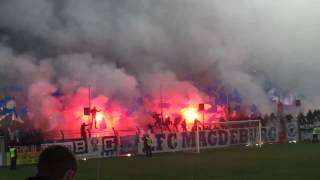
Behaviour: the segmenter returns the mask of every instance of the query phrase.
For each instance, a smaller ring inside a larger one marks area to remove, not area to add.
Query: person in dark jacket
[[[83,123],[82,122],[80,129],[81,138],[84,139],[88,138],[87,137],[86,130],[86,126],[89,126],[87,124]]]

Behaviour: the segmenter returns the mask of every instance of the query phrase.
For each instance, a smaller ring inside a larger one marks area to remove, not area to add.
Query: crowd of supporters
[[[314,125],[318,122],[320,122],[320,110],[310,110],[305,114],[301,113],[297,116],[298,122],[299,120],[300,125]]]
[[[270,124],[277,125],[275,124],[280,124],[284,125],[285,123],[289,123],[295,121],[302,127],[306,128],[320,125],[320,110],[309,110],[305,113],[301,112],[297,114],[289,113],[272,113],[263,115],[259,113],[248,115],[244,114],[240,114],[236,116],[230,116],[226,119],[222,118],[215,121],[216,122],[239,121],[256,120],[260,120],[262,126],[266,126]],[[198,123],[200,127],[200,130],[208,128],[206,125],[202,124],[200,120],[195,119],[194,123],[188,130],[186,120],[179,116],[170,117],[168,115],[164,117],[158,113],[154,113],[153,116],[154,122],[147,125],[147,129],[152,133],[157,132],[161,132],[165,131],[170,132],[176,132],[180,131],[195,130],[196,125],[195,124]],[[210,122],[213,124],[215,123]],[[319,122],[319,124],[316,123]]]
[[[231,116],[227,119],[218,119],[219,122],[235,121],[256,120],[261,120],[261,125],[266,126],[270,124],[276,125],[277,124],[283,124],[295,121],[299,124],[301,129],[306,129],[320,126],[320,110],[316,109],[317,110],[309,110],[305,113],[299,113],[296,115],[290,113],[286,114],[272,113],[263,115],[258,113],[250,115],[245,115]],[[193,125],[188,125],[185,119],[182,118],[182,116],[168,116],[162,117],[162,115],[155,112],[152,116],[154,121],[149,123],[145,128],[151,133],[160,132],[174,132],[195,130],[198,123],[200,129],[206,129],[213,128],[206,125],[202,124],[202,120],[195,120]],[[21,144],[32,144],[39,143],[43,142],[46,137],[44,132],[38,129],[26,128],[22,126],[5,127],[1,126],[0,129],[0,136],[4,136],[6,138],[6,142],[14,143],[18,145]]]

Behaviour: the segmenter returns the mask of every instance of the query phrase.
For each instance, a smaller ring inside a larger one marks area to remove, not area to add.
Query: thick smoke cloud
[[[0,4],[0,35],[3,45],[0,49],[0,57],[3,83],[10,83],[13,79],[29,87],[28,94],[39,94],[47,96],[56,89],[63,89],[71,94],[81,87],[92,86],[97,94],[118,98],[119,103],[126,102],[127,106],[142,94],[150,94],[156,96],[161,80],[165,91],[181,95],[183,90],[188,89],[199,96],[194,99],[204,100],[204,94],[200,92],[203,87],[220,81],[230,90],[237,88],[248,104],[255,103],[264,111],[271,111],[272,109],[264,83],[271,81],[279,90],[293,94],[302,94],[305,98],[305,106],[318,106],[319,81],[317,77],[320,70],[319,66],[320,28],[318,21],[320,4],[315,1],[284,0],[271,2],[260,0],[232,0],[224,2],[216,0],[205,0],[201,1],[189,0],[162,1],[152,0],[97,1],[89,0],[34,0],[30,1],[18,0],[2,0]],[[52,112],[59,110],[64,106],[48,97],[47,101],[38,101],[42,103],[54,104]],[[38,88],[47,89],[37,93]]]
[[[71,119],[69,115],[70,111],[83,112],[82,108],[88,106],[89,86],[91,89],[93,98],[92,103],[100,107],[104,107],[108,102],[108,97],[117,96],[118,103],[125,102],[130,103],[130,100],[138,97],[137,82],[135,78],[129,75],[121,68],[117,68],[111,63],[104,63],[102,59],[93,57],[88,54],[81,54],[63,55],[53,59],[36,59],[31,55],[15,55],[12,50],[3,46],[0,50],[0,58],[1,76],[4,77],[2,83],[3,86],[7,85],[18,84],[26,87],[25,96],[19,99],[28,105],[31,119],[37,120],[36,126],[50,129],[58,125],[61,121],[61,117],[66,116],[62,119]],[[60,90],[63,94],[56,96],[55,95]]]

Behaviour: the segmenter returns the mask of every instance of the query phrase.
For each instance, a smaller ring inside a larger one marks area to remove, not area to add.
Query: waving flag
[[[4,98],[0,100],[0,109],[3,110],[7,105],[8,103],[9,107],[10,105],[11,107],[14,102],[14,98],[10,96],[8,96],[4,97]]]
[[[0,109],[2,113],[1,113],[2,115],[0,117],[0,121],[11,115],[13,121],[17,121],[21,123],[23,123],[25,122],[21,120],[20,116],[18,116],[16,108],[16,104],[14,98],[15,97],[8,96],[0,100]]]

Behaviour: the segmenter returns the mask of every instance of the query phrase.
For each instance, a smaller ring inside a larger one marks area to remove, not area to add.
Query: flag
[[[8,103],[9,107],[10,105],[11,107],[14,102],[14,98],[11,96],[8,96],[4,97],[4,98],[0,100],[0,109],[3,110],[7,105]]]
[[[18,116],[16,108],[16,104],[14,98],[15,97],[8,96],[3,99],[0,100],[0,108],[2,112],[2,117],[1,115],[0,120],[2,120],[9,116],[10,115],[12,116],[12,120],[15,121],[17,121],[21,123],[24,123],[20,117],[21,116]]]

